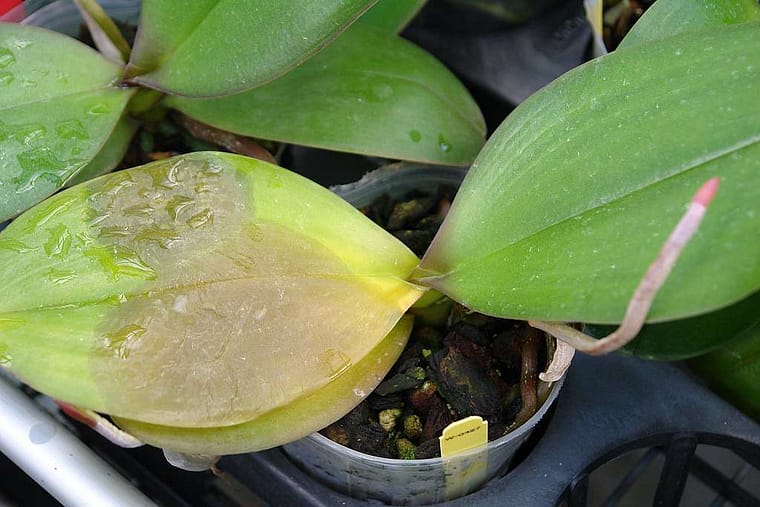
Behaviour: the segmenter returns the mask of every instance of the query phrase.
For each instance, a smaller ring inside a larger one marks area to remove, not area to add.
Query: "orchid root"
[[[578,350],[594,355],[604,354],[619,349],[634,339],[643,326],[656,294],[670,274],[684,247],[697,231],[708,207],[717,192],[719,182],[718,178],[712,178],[701,186],[692,200],[688,209],[665,242],[656,259],[652,262],[632,296],[628,304],[624,318],[620,325],[614,332],[600,339],[595,339],[564,323],[530,320],[528,325],[542,330]]]

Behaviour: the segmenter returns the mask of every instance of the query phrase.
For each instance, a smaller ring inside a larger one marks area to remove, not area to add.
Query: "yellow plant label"
[[[488,439],[488,422],[477,416],[471,416],[452,423],[444,429],[441,437],[439,437],[441,452],[441,457],[446,458],[474,448],[487,445]]]

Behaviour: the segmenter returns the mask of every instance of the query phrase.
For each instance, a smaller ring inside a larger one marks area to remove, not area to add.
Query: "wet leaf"
[[[104,59],[90,48],[68,37],[41,29],[14,24],[0,23],[0,221],[14,216],[58,190],[96,155],[111,133],[133,91],[116,87],[122,68]]]
[[[169,105],[198,120],[239,134],[341,151],[357,152],[391,158],[459,165],[469,164],[484,143],[485,126],[479,109],[466,90],[448,70],[431,56],[400,38],[357,23],[322,52],[287,75],[265,86],[238,95],[216,99],[168,98]]]
[[[624,48],[640,43],[668,37],[689,31],[700,30],[727,25],[760,20],[760,4],[755,0],[713,0],[705,1],[683,0],[659,0],[652,5],[636,23],[617,48]]]
[[[213,427],[240,424],[319,390],[368,355],[420,295],[421,291],[404,281],[418,261],[405,247],[335,195],[313,183],[276,166],[230,154],[196,153],[114,173],[65,190],[14,220],[0,236],[0,344],[7,356],[5,366],[40,391],[79,407],[155,424],[188,427]]]
[[[110,136],[96,156],[72,178],[67,182],[67,186],[72,186],[83,182],[109,172],[115,168],[122,160],[128,148],[132,138],[139,124],[128,117],[123,117],[117,124]]]
[[[361,22],[365,23],[380,29],[388,33],[400,33],[412,19],[422,8],[427,0],[380,0],[360,18]]]
[[[261,450],[299,439],[332,423],[351,410],[371,391],[391,368],[406,344],[411,329],[412,317],[403,317],[384,339],[375,346],[362,360],[346,369],[340,376],[322,388],[295,400],[288,404],[260,415],[254,419],[237,425],[215,428],[182,428],[147,424],[118,418],[119,425],[145,442],[155,446],[180,452],[222,455]]]
[[[760,24],[733,25],[710,32],[689,33],[618,51],[571,71],[521,105],[496,132],[471,169],[417,277],[477,311],[498,316],[552,321],[619,322],[634,288],[699,186],[711,176],[720,176],[720,189],[698,234],[687,247],[656,299],[649,315],[650,321],[672,320],[720,309],[757,291],[760,284],[760,102],[756,99],[760,76]],[[604,142],[597,142],[597,132],[604,132]]]
[[[145,0],[142,4],[140,25],[129,65],[134,82],[170,93],[198,97],[224,95],[249,89],[274,79],[301,63],[326,45],[372,4],[373,0],[308,0],[296,2],[270,2],[242,0],[195,0],[191,2],[176,0]]]

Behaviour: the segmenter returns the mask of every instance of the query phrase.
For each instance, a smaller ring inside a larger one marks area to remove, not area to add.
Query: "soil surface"
[[[398,459],[422,459],[440,456],[439,437],[446,426],[455,421],[471,415],[481,416],[489,422],[489,440],[501,437],[533,415],[545,396],[545,389],[540,393],[538,375],[546,363],[548,341],[541,332],[528,327],[524,322],[498,319],[471,312],[446,298],[426,309],[416,311],[415,325],[408,344],[397,363],[374,392],[344,418],[324,429],[321,433],[336,442],[367,454]],[[441,223],[455,192],[454,188],[441,188],[437,195],[414,193],[397,203],[385,195],[363,211],[374,221],[396,236],[419,256],[424,252]]]

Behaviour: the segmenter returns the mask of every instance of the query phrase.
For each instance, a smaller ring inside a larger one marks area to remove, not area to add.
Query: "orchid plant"
[[[525,321],[560,338],[555,359],[543,378],[552,381],[562,374],[574,349],[607,352],[639,336],[630,350],[653,358],[687,357],[714,349],[739,332],[756,326],[760,275],[760,100],[760,8],[754,1],[664,2],[673,10],[648,12],[620,49],[569,72],[519,106],[490,139],[473,164],[436,238],[422,260],[336,195],[295,174],[265,162],[227,153],[194,153],[103,176],[62,191],[16,218],[0,236],[0,262],[4,283],[0,291],[0,352],[5,367],[29,384],[59,400],[123,444],[145,442],[179,453],[217,455],[252,451],[291,441],[331,423],[360,402],[379,382],[401,352],[410,332],[415,308],[431,304],[443,294],[480,313]],[[134,73],[163,59],[148,56],[128,68],[129,81],[195,89],[195,78],[166,71]],[[597,342],[566,324],[593,323],[586,332],[606,335],[605,325],[621,325],[610,337]],[[127,103],[131,90],[106,87],[101,99]],[[684,17],[677,30],[662,21],[672,11]],[[17,41],[23,29],[4,28]],[[173,105],[202,102],[176,97]],[[98,414],[110,414],[118,429]],[[202,93],[215,93],[210,81]],[[729,329],[711,323],[730,321]]]

